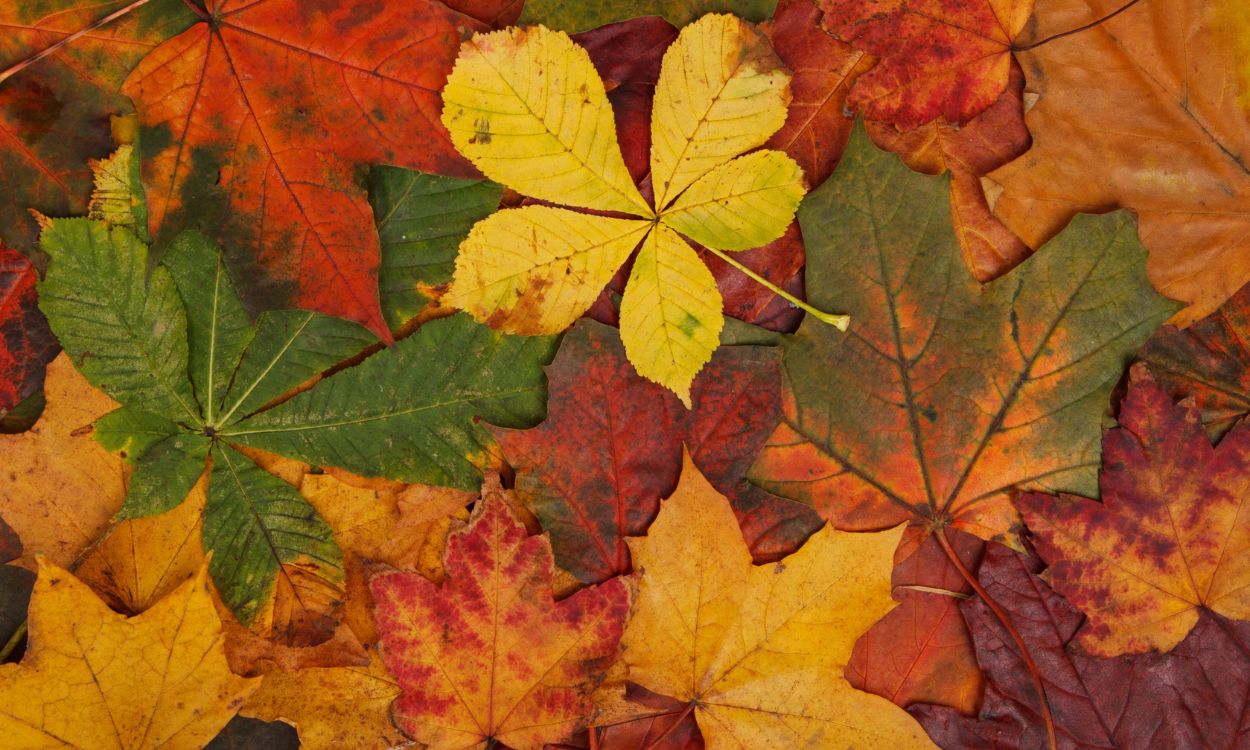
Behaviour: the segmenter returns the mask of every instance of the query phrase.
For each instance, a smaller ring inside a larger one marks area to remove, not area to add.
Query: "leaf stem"
[[[991,610],[1012,638],[1032,679],[1035,691],[1039,699],[1050,750],[1057,750],[1057,742],[1053,718],[1039,670],[1021,636],[1007,614],[963,563],[946,536],[942,527],[937,527],[933,532],[947,556],[981,599]]]
[[[801,300],[785,291],[747,267],[726,253],[711,247],[706,247],[709,251],[750,278],[797,307],[814,316],[820,320],[844,332],[849,328],[850,316],[833,314],[822,311]]]
[[[0,663],[4,663],[17,647],[20,642],[25,638],[27,632],[28,620],[23,620],[10,638],[0,650]]]
[[[83,36],[113,21],[150,2],[150,0],[134,0],[129,4],[67,36],[50,46],[12,65],[8,68],[0,72],[0,84],[4,81]]]
[[[1128,2],[1116,10],[1102,17],[1074,29],[1054,34],[1050,36],[1023,46],[1012,46],[1011,51],[1018,52],[1030,50],[1055,40],[1087,30],[1108,21],[1129,9],[1139,2],[1139,0],[1129,0]]]

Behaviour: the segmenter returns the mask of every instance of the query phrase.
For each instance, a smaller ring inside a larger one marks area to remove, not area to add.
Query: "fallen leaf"
[[[791,85],[792,98],[785,123],[765,145],[786,152],[801,166],[809,184],[814,189],[827,180],[837,165],[851,132],[854,118],[846,112],[847,95],[854,81],[874,64],[874,59],[829,35],[820,25],[822,11],[815,0],[780,0],[775,15],[763,29],[780,58],[793,73]]]
[[[106,157],[114,147],[108,117],[130,111],[132,105],[117,89],[139,59],[162,41],[186,29],[195,17],[181,0],[153,0],[73,42],[0,83],[0,181],[7,186],[0,201],[0,239],[23,252],[34,248],[37,230],[28,208],[53,217],[84,213],[93,181],[88,159]],[[90,24],[130,4],[127,0],[44,0],[40,2],[9,2],[0,7],[0,27],[6,30],[0,44],[0,70],[13,65],[61,41]]]
[[[1001,96],[967,123],[957,127],[944,121],[936,121],[901,134],[889,123],[868,123],[868,130],[876,145],[899,154],[911,169],[928,174],[951,173],[951,199],[952,221],[966,264],[974,277],[983,282],[999,277],[1021,263],[1033,251],[992,215],[981,182],[982,176],[1019,156],[1029,148],[1030,137],[1024,121],[1023,100],[1024,76],[1018,65],[1012,63],[1008,86]]]
[[[1016,501],[1036,539],[1038,552],[1049,564],[1049,581],[1088,618],[1074,643],[1090,653],[1105,656],[1175,648],[1196,624],[1203,610],[1234,620],[1250,619],[1250,570],[1245,563],[1250,536],[1242,500],[1250,489],[1250,427],[1236,426],[1214,448],[1203,433],[1196,408],[1173,404],[1167,393],[1153,382],[1145,365],[1134,365],[1117,427],[1107,432],[1104,441],[1104,466],[1100,479],[1101,503],[1069,495],[1026,494]]]
[[[1229,622],[1204,611],[1193,631],[1169,654],[1150,653],[1112,659],[1089,656],[1072,646],[1085,617],[1043,581],[1039,560],[991,545],[979,573],[980,582],[1011,617],[1039,667],[1053,716],[1059,748],[1115,748],[1119,749],[1239,747],[1245,732],[1244,698],[1250,687],[1250,661],[1245,657],[1250,640],[1250,624]],[[998,750],[1025,750],[1045,746],[1046,736],[1033,683],[1015,645],[983,600],[972,598],[962,605],[976,642],[978,658],[989,679],[985,705],[978,717],[961,716],[944,707],[922,706],[912,709],[933,738],[945,748],[992,747]]]
[[[775,351],[754,347],[726,347],[717,352],[692,391],[693,411],[684,410],[674,396],[633,372],[616,331],[592,321],[581,321],[564,337],[559,354],[547,370],[551,390],[548,418],[533,430],[496,430],[506,458],[516,471],[516,493],[549,533],[557,564],[584,583],[596,583],[632,571],[626,537],[643,535],[660,508],[660,499],[673,491],[680,473],[683,442],[689,445],[695,461],[730,499],[756,559],[775,559],[796,550],[820,522],[804,505],[778,499],[740,480],[756,449],[761,446],[780,415],[779,368]]]
[[[527,0],[517,23],[524,24],[539,24],[571,33],[588,30],[642,16],[660,16],[676,27],[683,27],[710,13],[730,13],[754,22],[764,21],[772,15],[778,0]]]
[[[294,728],[282,722],[265,722],[236,715],[217,736],[203,750],[299,750],[300,744],[298,735]]]
[[[5,471],[0,471],[0,504],[4,517],[21,538],[27,553],[22,560],[25,565],[33,568],[33,556],[38,552],[57,565],[70,565],[108,526],[109,520],[121,505],[125,493],[123,460],[101,447],[92,436],[91,424],[117,407],[117,403],[91,385],[74,367],[68,355],[63,353],[49,364],[45,386],[47,405],[38,422],[28,432],[12,435],[0,435],[0,448],[5,460]]]
[[[1149,339],[1138,357],[1149,365],[1152,376],[1174,399],[1193,398],[1209,436],[1214,439],[1220,437],[1250,411],[1250,314],[1246,311],[1250,300],[1250,286],[1246,286],[1214,313],[1184,329],[1165,325]]]
[[[895,156],[877,150],[858,127],[837,173],[804,204],[799,216],[809,243],[808,294],[818,304],[837,305],[851,313],[854,328],[846,335],[810,320],[785,345],[786,391],[783,420],[751,470],[751,480],[777,494],[807,502],[840,529],[871,531],[909,521],[924,530],[949,526],[985,539],[1015,544],[1020,522],[1007,493],[1017,486],[1095,492],[1101,418],[1124,362],[1174,307],[1150,290],[1131,216],[1082,217],[1052,244],[1046,256],[1036,256],[1009,277],[982,288],[963,269],[950,217],[948,179],[911,173]]]
[[[536,199],[641,217],[626,220],[539,204],[503,210],[478,223],[461,246],[447,303],[504,330],[528,335],[560,332],[586,311],[640,243],[620,307],[625,345],[640,374],[673,390],[688,407],[690,384],[714,351],[723,322],[722,303],[714,278],[679,232],[718,252],[748,250],[783,236],[804,190],[800,168],[782,152],[767,150],[734,157],[762,145],[785,121],[789,76],[761,34],[733,16],[709,15],[683,30],[665,53],[653,104],[650,162],[655,208],[640,193],[616,143],[615,121],[605,88],[586,51],[562,33],[543,28],[506,30],[473,37],[463,48],[444,94],[443,120],[459,150],[490,178]],[[721,61],[720,70],[704,65],[708,78],[685,75],[686,68],[706,59]],[[500,252],[519,235],[531,238],[523,251]],[[520,83],[537,78],[549,82],[536,89]],[[588,139],[580,134],[589,130],[607,137]],[[515,133],[534,133],[520,143]]]
[[[0,243],[0,417],[24,400],[42,389],[45,367],[59,349],[45,318],[37,306],[36,291],[37,273],[33,265],[25,256]]]
[[[872,626],[856,643],[845,673],[850,684],[858,689],[877,694],[904,708],[920,703],[939,704],[973,716],[981,704],[985,682],[975,656],[971,637],[960,613],[960,604],[974,594],[971,587],[949,561],[937,540],[930,536],[924,540],[914,554],[906,554],[906,542],[895,555],[898,559],[892,575],[893,594],[898,605]],[[953,532],[947,536],[968,569],[975,570],[985,544],[967,534]],[[908,534],[918,533],[917,529],[908,529]]]
[[[654,694],[630,683],[622,694],[635,705],[644,706],[651,711],[648,715],[628,720],[608,721],[581,734],[569,741],[556,746],[548,745],[546,750],[589,750],[593,747],[599,750],[704,750],[704,742],[690,705],[667,697]],[[594,745],[591,744],[590,731],[595,733]]]
[[[31,602],[28,651],[20,664],[0,665],[0,727],[10,748],[84,747],[135,750],[143,748],[200,748],[215,736],[260,682],[231,675],[224,656],[220,624],[207,590],[204,568],[148,611],[131,619],[113,612],[82,583],[52,563],[42,562]]]
[[[1108,16],[1125,4],[1120,0],[1039,0],[1017,55],[1028,79],[1026,88],[1038,101],[1025,117],[1034,142],[1026,155],[987,175],[995,216],[1033,248],[1061,230],[1077,212],[1130,208],[1139,216],[1141,239],[1151,253],[1147,272],[1160,293],[1191,305],[1172,319],[1183,326],[1212,312],[1250,279],[1250,173],[1245,166],[1250,157],[1250,80],[1234,61],[1245,59],[1250,23],[1240,0],[1185,0],[1138,3],[1080,33],[1041,41]]]
[[[821,0],[824,28],[838,38],[878,58],[877,66],[858,78],[848,97],[848,105],[872,120],[889,121],[905,132],[941,117],[952,123],[966,123],[995,101],[1007,86],[1014,41],[1029,19],[1033,0]]]
[[[283,721],[298,729],[301,747],[305,750],[331,750],[335,748],[390,748],[404,745],[404,736],[391,724],[390,705],[400,694],[400,688],[377,655],[373,654],[367,667],[307,668],[289,672],[275,671],[266,675],[260,687],[241,707],[240,714],[270,721]]]
[[[553,566],[549,542],[542,536],[530,537],[508,511],[501,490],[488,484],[467,528],[449,538],[446,579],[440,587],[414,573],[391,573],[374,577],[372,584],[384,660],[403,691],[392,712],[396,722],[408,735],[430,748],[484,748],[499,742],[519,750],[537,750],[546,742],[558,742],[587,724],[594,707],[589,697],[616,653],[630,599],[628,585],[619,577],[555,603],[550,590]]]
[[[640,574],[637,602],[621,643],[629,680],[652,692],[690,704],[706,743],[712,749],[805,746],[849,747],[861,744],[896,748],[933,747],[914,720],[883,698],[854,690],[841,675],[856,639],[893,606],[889,591],[889,570],[902,528],[871,534],[849,534],[826,527],[812,536],[798,552],[776,563],[754,567],[727,501],[702,476],[687,455],[678,488],[665,502],[646,536],[628,540]]]
[[[312,5],[294,0],[255,3],[238,0],[208,0],[202,21],[147,55],[127,80],[123,92],[134,100],[143,123],[144,175],[150,209],[149,224],[156,246],[163,248],[186,227],[206,231],[235,253],[250,296],[273,306],[302,307],[363,323],[384,340],[390,335],[379,308],[377,282],[380,250],[365,192],[354,176],[355,165],[385,163],[468,178],[473,172],[456,154],[438,120],[439,94],[463,36],[482,26],[434,0],[385,6],[359,0],[340,0]]]

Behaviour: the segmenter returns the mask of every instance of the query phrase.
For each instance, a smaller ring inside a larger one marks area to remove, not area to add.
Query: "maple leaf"
[[[637,602],[621,643],[629,680],[648,690],[688,704],[710,749],[803,746],[851,747],[863,744],[901,748],[933,747],[910,716],[883,698],[854,690],[841,675],[856,640],[869,626],[892,608],[888,573],[902,529],[851,535],[826,527],[811,537],[799,551],[774,564],[754,566],[727,502],[702,476],[687,455],[680,483],[645,536],[627,540],[640,573]]]
[[[372,231],[366,193],[353,174],[357,164],[384,163],[465,177],[473,171],[459,158],[438,121],[439,93],[463,34],[483,26],[433,0],[385,6],[361,0],[340,0],[312,5],[295,0],[208,0],[202,21],[148,54],[127,80],[123,91],[134,100],[143,122],[144,180],[149,192],[151,235],[162,249],[184,228],[201,229],[240,252],[238,259],[248,264],[247,287],[259,297],[351,319],[388,338],[377,297],[378,239]]]
[[[1167,389],[1174,399],[1191,397],[1200,411],[1202,421],[1210,437],[1218,438],[1250,411],[1250,320],[1247,316],[1247,306],[1250,302],[1250,286],[1246,286],[1208,317],[1181,330],[1169,325],[1163,327],[1149,339],[1138,357],[1147,364],[1157,384]]]
[[[277,671],[266,675],[260,687],[240,708],[241,714],[271,721],[282,720],[297,728],[301,747],[307,750],[332,750],[336,748],[365,748],[402,746],[404,739],[390,720],[390,705],[400,694],[400,688],[375,653],[366,666],[300,669],[290,672]]]
[[[489,177],[535,199],[643,218],[615,218],[539,204],[501,211],[476,224],[460,248],[453,282],[445,301],[502,330],[531,335],[561,331],[588,309],[604,286],[640,245],[621,304],[621,327],[627,351],[640,374],[671,389],[689,406],[691,383],[715,348],[723,322],[723,304],[713,276],[678,231],[737,266],[725,252],[745,250],[773,241],[784,233],[804,192],[800,167],[780,151],[764,150],[737,156],[763,144],[785,121],[789,77],[763,37],[738,18],[712,14],[683,29],[665,56],[656,90],[651,128],[650,176],[655,190],[655,210],[637,189],[617,147],[613,114],[602,83],[586,52],[564,34],[543,28],[503,30],[467,41],[445,88],[443,119],[457,148]],[[700,66],[703,59],[726,63],[700,67],[706,75],[687,75],[687,66]],[[530,240],[518,250],[516,237]]]
[[[49,363],[45,385],[46,406],[38,422],[28,431],[12,435],[0,435],[0,447],[7,471],[0,472],[0,504],[5,520],[13,527],[30,554],[24,561],[33,568],[33,553],[40,553],[58,565],[68,565],[107,528],[110,518],[121,505],[126,491],[123,476],[123,460],[109,452],[93,439],[91,425],[119,404],[92,386],[74,367],[68,355],[63,353]]]
[[[100,420],[105,446],[126,451],[135,468],[119,518],[134,518],[164,512],[180,503],[213,459],[201,534],[205,550],[216,552],[209,566],[224,600],[246,626],[273,600],[276,585],[296,602],[295,623],[334,607],[343,588],[342,556],[323,518],[291,485],[262,470],[237,448],[263,448],[302,460],[406,480],[472,486],[493,443],[477,416],[499,425],[526,426],[541,418],[544,394],[540,365],[550,357],[551,340],[501,337],[462,316],[431,322],[419,332],[269,409],[268,404],[374,344],[377,339],[355,323],[304,311],[269,311],[252,324],[217,251],[203,236],[189,232],[176,239],[160,265],[145,281],[148,248],[126,229],[80,219],[51,221],[41,237],[41,247],[54,259],[40,288],[40,301],[66,351],[79,362],[83,374],[124,405]],[[522,377],[502,367],[530,364]]]
[[[876,149],[858,127],[837,172],[799,211],[809,247],[809,290],[817,300],[840,299],[860,321],[851,337],[837,336],[810,321],[784,344],[787,394],[782,422],[751,470],[751,480],[778,494],[808,502],[841,529],[878,529],[909,520],[927,530],[948,525],[988,540],[1014,543],[1018,520],[1006,493],[1016,486],[1095,489],[1101,415],[1124,362],[1174,307],[1150,290],[1141,264],[1145,257],[1128,214],[1081,218],[1049,247],[1049,257],[1036,256],[1010,276],[983,288],[964,272],[950,218],[948,179],[912,173],[894,156]]]
[[[37,275],[35,268],[25,256],[0,243],[0,416],[42,389],[45,365],[56,355],[58,348],[44,317],[38,308],[35,290]]]
[[[517,23],[525,25],[542,24],[549,28],[566,31],[570,33],[585,31],[643,16],[660,16],[674,26],[682,27],[692,23],[706,14],[717,13],[732,14],[754,22],[761,22],[771,17],[779,0],[581,0],[574,2],[567,0],[527,0]]]
[[[79,36],[43,59],[0,80],[0,180],[7,186],[0,201],[0,239],[23,252],[33,248],[37,231],[28,211],[31,207],[46,215],[61,216],[84,212],[92,182],[87,160],[105,156],[113,148],[108,117],[131,111],[131,104],[117,89],[137,60],[163,40],[186,29],[195,17],[181,0],[152,0],[84,36]],[[0,28],[5,29],[0,44],[0,68],[9,68],[52,46],[130,4],[128,0],[42,0],[38,2],[5,2],[0,9]]]
[[[220,624],[207,589],[203,570],[146,612],[131,619],[113,612],[84,585],[67,572],[45,561],[40,566],[29,613],[29,647],[21,664],[0,666],[0,731],[4,732],[6,746],[15,750],[53,747],[132,748],[202,748],[227,722],[244,698],[259,686],[259,681],[231,675],[224,654]]]
[[[1244,735],[1244,697],[1250,688],[1250,661],[1245,658],[1250,641],[1250,624],[1228,622],[1204,612],[1193,631],[1169,654],[1149,653],[1109,660],[1085,654],[1072,646],[1085,617],[1041,579],[1038,559],[991,546],[979,571],[980,582],[1010,615],[1042,669],[1041,675],[1054,719],[1058,748],[1117,748],[1121,750],[1156,748],[1238,747]],[[997,750],[1024,750],[1044,746],[1047,740],[1035,691],[1016,647],[988,606],[978,598],[961,605],[976,640],[977,657],[989,680],[984,707],[977,717],[962,716],[944,707],[918,706],[912,710],[935,740],[945,748],[991,747]]]
[[[1031,492],[1016,501],[1035,537],[1039,553],[1048,562],[1051,584],[1089,618],[1075,642],[1092,653],[1106,656],[1156,649],[1165,652],[1175,647],[1195,625],[1202,609],[1233,619],[1250,619],[1250,571],[1244,561],[1250,541],[1242,499],[1250,487],[1250,477],[1245,470],[1250,452],[1250,430],[1238,425],[1213,448],[1203,433],[1195,408],[1174,405],[1165,391],[1154,384],[1143,364],[1134,366],[1117,428],[1108,431],[1104,443],[1104,467],[1100,481],[1102,503],[1067,495],[1058,497]]]
[[[772,560],[794,551],[820,523],[807,506],[775,498],[741,481],[747,463],[769,434],[780,415],[780,369],[776,352],[763,347],[725,347],[718,351],[692,390],[693,411],[683,410],[673,395],[635,374],[614,330],[592,321],[580,321],[564,337],[559,354],[546,371],[551,384],[548,418],[539,426],[525,431],[495,430],[505,457],[516,471],[516,493],[535,514],[551,539],[557,563],[584,583],[596,583],[632,570],[625,537],[642,535],[659,510],[660,499],[671,493],[679,478],[683,443],[689,446],[695,461],[728,496],[758,560]]]
[[[487,485],[467,527],[448,540],[447,577],[441,587],[414,573],[386,573],[371,580],[384,660],[403,691],[392,712],[399,727],[429,748],[482,748],[501,742],[519,750],[541,748],[545,742],[558,742],[582,727],[594,708],[589,696],[616,654],[631,596],[621,577],[555,602],[550,588],[554,568],[549,542],[542,536],[527,537],[524,526],[511,516],[500,488]]]
[[[1250,74],[1235,62],[1250,55],[1250,23],[1239,0],[1180,0],[1170,3],[1138,3],[1111,17],[1124,4],[1118,0],[1040,0],[1017,54],[1037,103],[1026,115],[1034,146],[1025,155],[986,176],[994,214],[1033,248],[1063,228],[1075,213],[1123,206],[1138,214],[1143,243],[1151,252],[1149,275],[1159,292],[1190,305],[1172,320],[1179,325],[1191,323],[1210,313],[1250,279],[1250,174],[1245,166],[1250,157]],[[1076,35],[1062,35],[1066,31],[1106,18]]]
[[[871,120],[889,121],[905,132],[941,117],[953,123],[965,123],[994,102],[1007,87],[1014,40],[1028,20],[1033,0],[820,0],[824,28],[838,38],[879,58],[876,67],[859,77],[848,97],[848,105]]]

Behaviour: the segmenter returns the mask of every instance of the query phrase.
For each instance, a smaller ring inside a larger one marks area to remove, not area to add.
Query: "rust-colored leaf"
[[[544,743],[561,741],[586,724],[593,712],[591,693],[616,655],[631,595],[620,577],[556,603],[550,590],[554,566],[548,541],[542,536],[530,537],[508,510],[500,488],[487,486],[467,528],[449,539],[446,578],[441,587],[414,573],[389,573],[372,579],[384,659],[403,692],[392,710],[397,724],[408,734],[433,750],[448,748],[484,748],[500,742],[518,750],[538,750]]]
[[[1164,295],[1191,304],[1172,320],[1182,326],[1208,315],[1250,279],[1250,78],[1243,63],[1250,53],[1250,20],[1243,0],[1179,0],[1126,3],[1122,0],[1039,0],[1033,18],[1017,43],[1029,90],[1038,100],[1026,117],[1034,142],[1025,155],[988,175],[992,210],[1009,228],[1035,249],[1064,227],[1076,213],[1128,207],[1138,214],[1143,244],[1152,252],[1148,269],[1152,283]],[[1090,24],[1095,25],[1076,34],[1063,34]]]
[[[1237,425],[1213,448],[1192,406],[1174,404],[1166,392],[1153,382],[1145,365],[1134,366],[1117,427],[1107,433],[1104,442],[1104,467],[1100,479],[1101,503],[1069,495],[1027,494],[1018,501],[1055,588],[1088,617],[1074,643],[1093,654],[1108,656],[1149,650],[1170,651],[1186,637],[1205,609],[1230,619],[1250,620],[1250,510],[1243,501],[1250,491],[1250,425]]]
[[[20,253],[0,242],[0,416],[42,388],[45,366],[57,353],[58,347],[46,320],[37,305],[36,293],[37,273],[30,261]]]
[[[377,279],[380,249],[366,192],[355,171],[359,164],[383,163],[467,177],[475,173],[456,153],[439,121],[440,93],[462,39],[482,26],[434,0],[388,4],[351,0],[248,2],[244,0],[207,0],[208,18],[151,52],[126,81],[124,92],[134,99],[144,125],[144,181],[148,188],[150,232],[160,247],[184,228],[195,227],[214,236],[253,272],[236,274],[255,293],[263,290],[266,306],[301,306],[363,323],[384,338],[390,337],[378,304]]]
[[[877,65],[858,79],[849,96],[848,105],[873,120],[888,121],[904,131],[942,117],[953,123],[966,123],[996,100],[1008,85],[1012,43],[1027,21],[1034,0],[821,0],[824,29],[855,47],[878,57]]]

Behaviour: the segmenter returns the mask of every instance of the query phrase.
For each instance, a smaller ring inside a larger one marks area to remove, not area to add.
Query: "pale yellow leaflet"
[[[613,113],[602,82],[587,53],[563,33],[541,27],[513,28],[475,36],[464,44],[443,94],[444,104],[442,119],[457,149],[488,177],[526,195],[565,205],[651,216],[652,212],[632,181],[618,147]]]
[[[637,255],[621,304],[620,329],[626,354],[639,374],[674,391],[687,407],[691,407],[690,390],[694,377],[709,360],[718,343],[723,323],[723,303],[714,277],[686,240],[663,224],[658,224],[647,237]]]
[[[461,244],[451,288],[443,300],[495,328],[517,334],[536,335],[559,333],[573,323],[594,301],[652,225],[649,221],[610,218],[543,206],[532,206],[502,210],[477,223]]]
[[[793,220],[798,206],[806,191],[801,168],[792,158],[780,151],[764,150],[743,156],[713,169],[683,192],[661,218],[664,223],[701,244],[721,250],[746,250],[764,245],[781,237]]]
[[[762,34],[736,16],[708,15],[683,29],[675,43],[665,52],[653,106],[651,170],[657,209],[664,209],[685,189],[714,168],[751,149],[762,145],[785,121],[790,100],[790,74]]]

